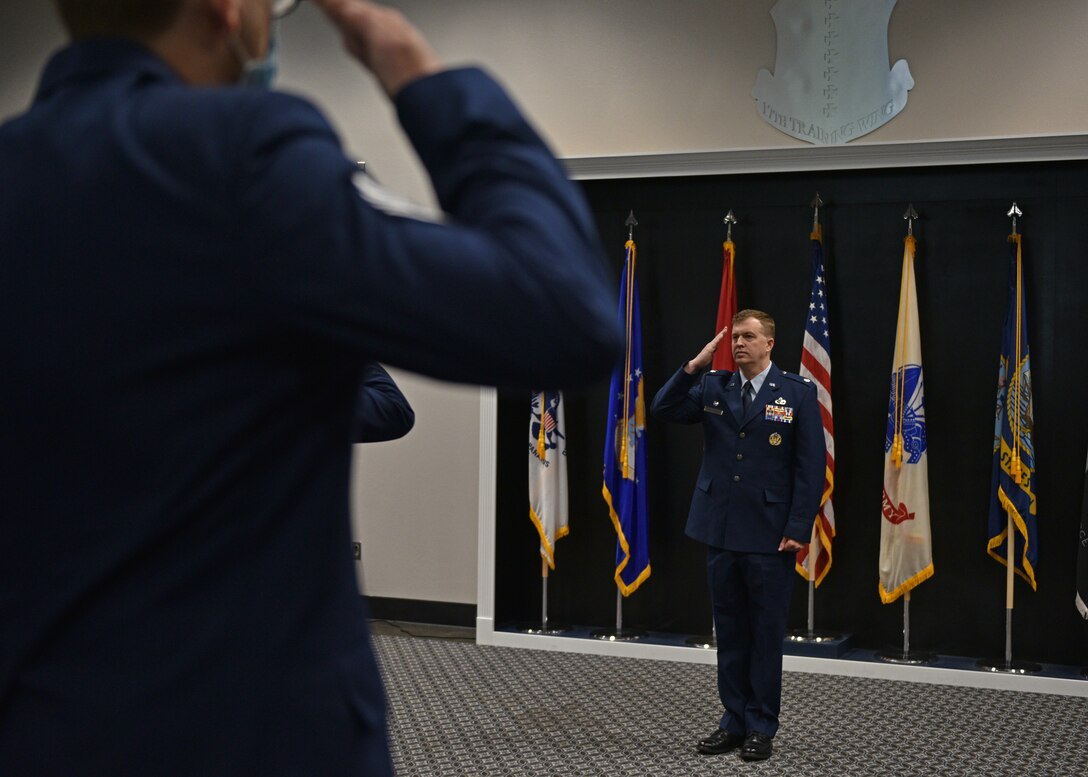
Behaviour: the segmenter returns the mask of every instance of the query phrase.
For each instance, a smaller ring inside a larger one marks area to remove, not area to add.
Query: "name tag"
[[[792,407],[775,405],[769,404],[765,406],[765,420],[784,423],[792,423],[794,410]]]
[[[722,409],[709,406],[704,406],[703,411],[714,414],[720,416],[724,414]]]

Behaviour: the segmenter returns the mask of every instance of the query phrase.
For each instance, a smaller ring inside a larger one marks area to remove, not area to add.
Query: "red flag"
[[[731,327],[732,318],[737,311],[737,306],[734,269],[735,246],[732,240],[728,240],[723,243],[723,269],[716,328],[715,333]],[[728,332],[720,347],[715,351],[711,365],[713,369],[724,369],[732,371],[736,370],[731,348],[731,338]]]

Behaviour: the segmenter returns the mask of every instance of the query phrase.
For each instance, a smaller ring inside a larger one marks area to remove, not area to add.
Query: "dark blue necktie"
[[[742,408],[744,413],[747,414],[753,399],[753,388],[750,381],[746,381],[743,387],[742,394]]]

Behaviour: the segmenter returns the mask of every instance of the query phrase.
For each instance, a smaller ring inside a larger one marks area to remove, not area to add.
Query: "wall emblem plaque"
[[[760,69],[752,93],[762,119],[786,134],[814,144],[843,144],[869,133],[893,119],[907,104],[907,92],[915,85],[906,60],[898,60],[889,70],[888,25],[897,0],[779,0],[770,11],[778,33],[774,73]]]

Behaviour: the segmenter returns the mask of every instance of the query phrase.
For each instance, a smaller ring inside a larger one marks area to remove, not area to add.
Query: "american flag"
[[[834,442],[831,385],[831,368],[828,311],[828,297],[821,230],[818,224],[811,235],[812,286],[808,309],[799,374],[812,380],[816,387],[820,406],[826,446],[826,463],[824,489],[820,508],[815,520],[811,542],[798,552],[796,568],[798,573],[819,586],[832,564],[832,540],[835,535],[835,522],[831,496],[834,483]]]
[[[556,422],[553,413],[554,405],[557,404],[553,399],[544,411],[542,416],[543,420],[544,430],[546,434],[550,434],[556,427]]]

